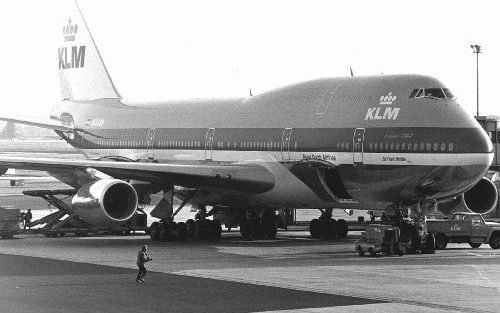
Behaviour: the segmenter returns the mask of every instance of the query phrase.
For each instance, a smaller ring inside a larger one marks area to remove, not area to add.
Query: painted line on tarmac
[[[482,310],[478,309],[466,308],[458,306],[439,304],[410,300],[401,299],[389,297],[384,297],[369,295],[363,295],[341,291],[337,291],[333,292],[329,290],[319,288],[305,287],[287,284],[249,279],[245,279],[234,277],[228,277],[207,273],[193,272],[188,270],[186,271],[175,271],[169,273],[179,275],[218,280],[236,282],[248,284],[257,285],[301,291],[352,297],[360,298],[397,304],[414,306],[435,309],[457,312],[484,313],[496,313],[493,311]]]

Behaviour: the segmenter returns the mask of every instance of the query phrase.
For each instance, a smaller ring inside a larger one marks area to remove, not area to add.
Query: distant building
[[[500,129],[499,131],[500,123],[500,116],[476,116],[476,119],[487,133],[492,141],[494,150],[494,158],[490,169],[497,171],[500,171]]]

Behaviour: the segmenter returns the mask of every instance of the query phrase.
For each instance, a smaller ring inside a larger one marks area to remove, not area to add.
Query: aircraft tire
[[[337,235],[339,239],[344,239],[347,237],[348,231],[348,227],[347,222],[343,219],[339,219],[337,222]]]
[[[265,217],[264,216],[261,226],[263,231],[262,232],[265,236],[271,239],[272,239],[276,238],[277,230],[277,225],[276,216],[274,215],[270,215]]]
[[[250,226],[251,221],[249,219],[245,218],[243,218],[240,224],[240,233],[242,237],[246,239],[251,237],[251,224]]]
[[[153,222],[150,227],[149,230],[150,238],[154,241],[159,241],[159,226],[160,226],[158,222]]]
[[[187,233],[188,237],[195,237],[196,235],[196,222],[192,219],[188,219],[185,224],[186,224],[187,229]]]
[[[217,240],[218,240],[221,238],[222,228],[220,221],[216,220],[212,220],[210,224],[211,234],[211,238]]]
[[[179,222],[177,226],[178,226],[178,240],[180,241],[184,241],[187,239],[188,235],[188,231],[186,223],[182,222]]]
[[[168,224],[166,223],[161,223],[159,229],[159,240],[162,241],[166,241],[169,239],[170,235],[170,228]]]
[[[327,239],[334,239],[337,237],[338,227],[338,222],[334,219],[330,219],[330,221],[324,222],[323,233],[323,237]]]
[[[311,221],[309,227],[310,234],[312,238],[317,239],[321,238],[320,221],[320,220],[316,218],[312,220]]]
[[[205,220],[197,220],[196,223],[196,237],[199,239],[206,239],[207,237],[207,221]]]

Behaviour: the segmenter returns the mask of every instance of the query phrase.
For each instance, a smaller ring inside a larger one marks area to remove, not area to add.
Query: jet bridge
[[[147,216],[142,210],[138,210],[128,221],[111,228],[106,228],[96,227],[85,221],[72,211],[71,205],[64,200],[72,197],[76,194],[76,190],[72,189],[63,189],[59,190],[31,190],[23,191],[24,195],[41,198],[58,210],[41,218],[33,221],[26,225],[31,228],[37,226],[44,225],[36,231],[50,237],[64,236],[67,233],[73,233],[77,236],[85,236],[91,233],[129,234],[136,231],[147,231]]]

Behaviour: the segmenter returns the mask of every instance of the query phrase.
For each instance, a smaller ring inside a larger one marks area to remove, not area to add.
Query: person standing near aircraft
[[[153,259],[149,257],[147,253],[148,246],[147,245],[143,245],[141,249],[138,253],[137,260],[137,265],[139,269],[138,276],[137,274],[136,282],[145,282],[144,278],[147,274],[147,270],[144,264],[152,260]]]

